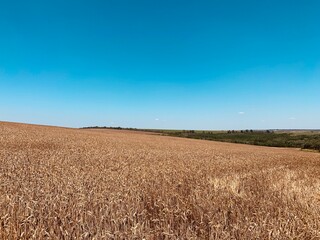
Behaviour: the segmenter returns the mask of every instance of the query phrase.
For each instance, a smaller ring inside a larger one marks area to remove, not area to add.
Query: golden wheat
[[[80,130],[0,122],[0,239],[320,239],[320,154],[300,151],[296,149],[270,148],[167,137],[137,132],[109,130]]]

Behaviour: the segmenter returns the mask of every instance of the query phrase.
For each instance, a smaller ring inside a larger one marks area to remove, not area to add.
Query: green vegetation
[[[284,132],[278,133],[270,130],[264,131],[252,131],[254,130],[236,131],[219,132],[209,131],[184,131],[169,131],[163,130],[162,133],[166,135],[180,137],[209,140],[237,143],[256,145],[264,146],[277,147],[289,147],[305,149],[310,149],[320,151],[320,134],[311,134],[303,132],[301,134],[286,132],[285,134]]]
[[[180,137],[198,139],[217,141],[236,143],[256,145],[264,146],[277,147],[288,147],[319,151],[320,153],[320,131],[305,131],[283,130],[279,131],[267,130],[263,131],[249,130],[234,131],[236,130],[228,131],[209,131],[187,130],[171,130],[149,129],[124,128],[118,127],[100,127],[97,126],[93,127],[88,127],[86,128],[101,129],[118,129],[125,130],[144,131],[153,132],[168,136]]]

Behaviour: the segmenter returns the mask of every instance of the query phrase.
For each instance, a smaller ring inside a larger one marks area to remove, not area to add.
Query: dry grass
[[[320,154],[300,151],[293,149],[280,149],[159,136],[149,134],[110,130],[78,130],[8,123],[0,123],[0,239],[176,239],[320,239]]]

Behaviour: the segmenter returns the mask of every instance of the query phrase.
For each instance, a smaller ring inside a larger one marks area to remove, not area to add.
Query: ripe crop
[[[320,153],[304,152],[297,149],[272,148],[169,137],[140,132],[113,130],[82,130],[0,122],[0,239],[175,239],[320,239]]]

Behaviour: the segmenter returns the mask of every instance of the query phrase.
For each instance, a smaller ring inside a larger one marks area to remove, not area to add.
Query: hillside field
[[[105,129],[75,129],[0,122],[0,239],[320,239],[320,153],[303,151],[296,149],[266,147],[174,137],[145,132]]]

